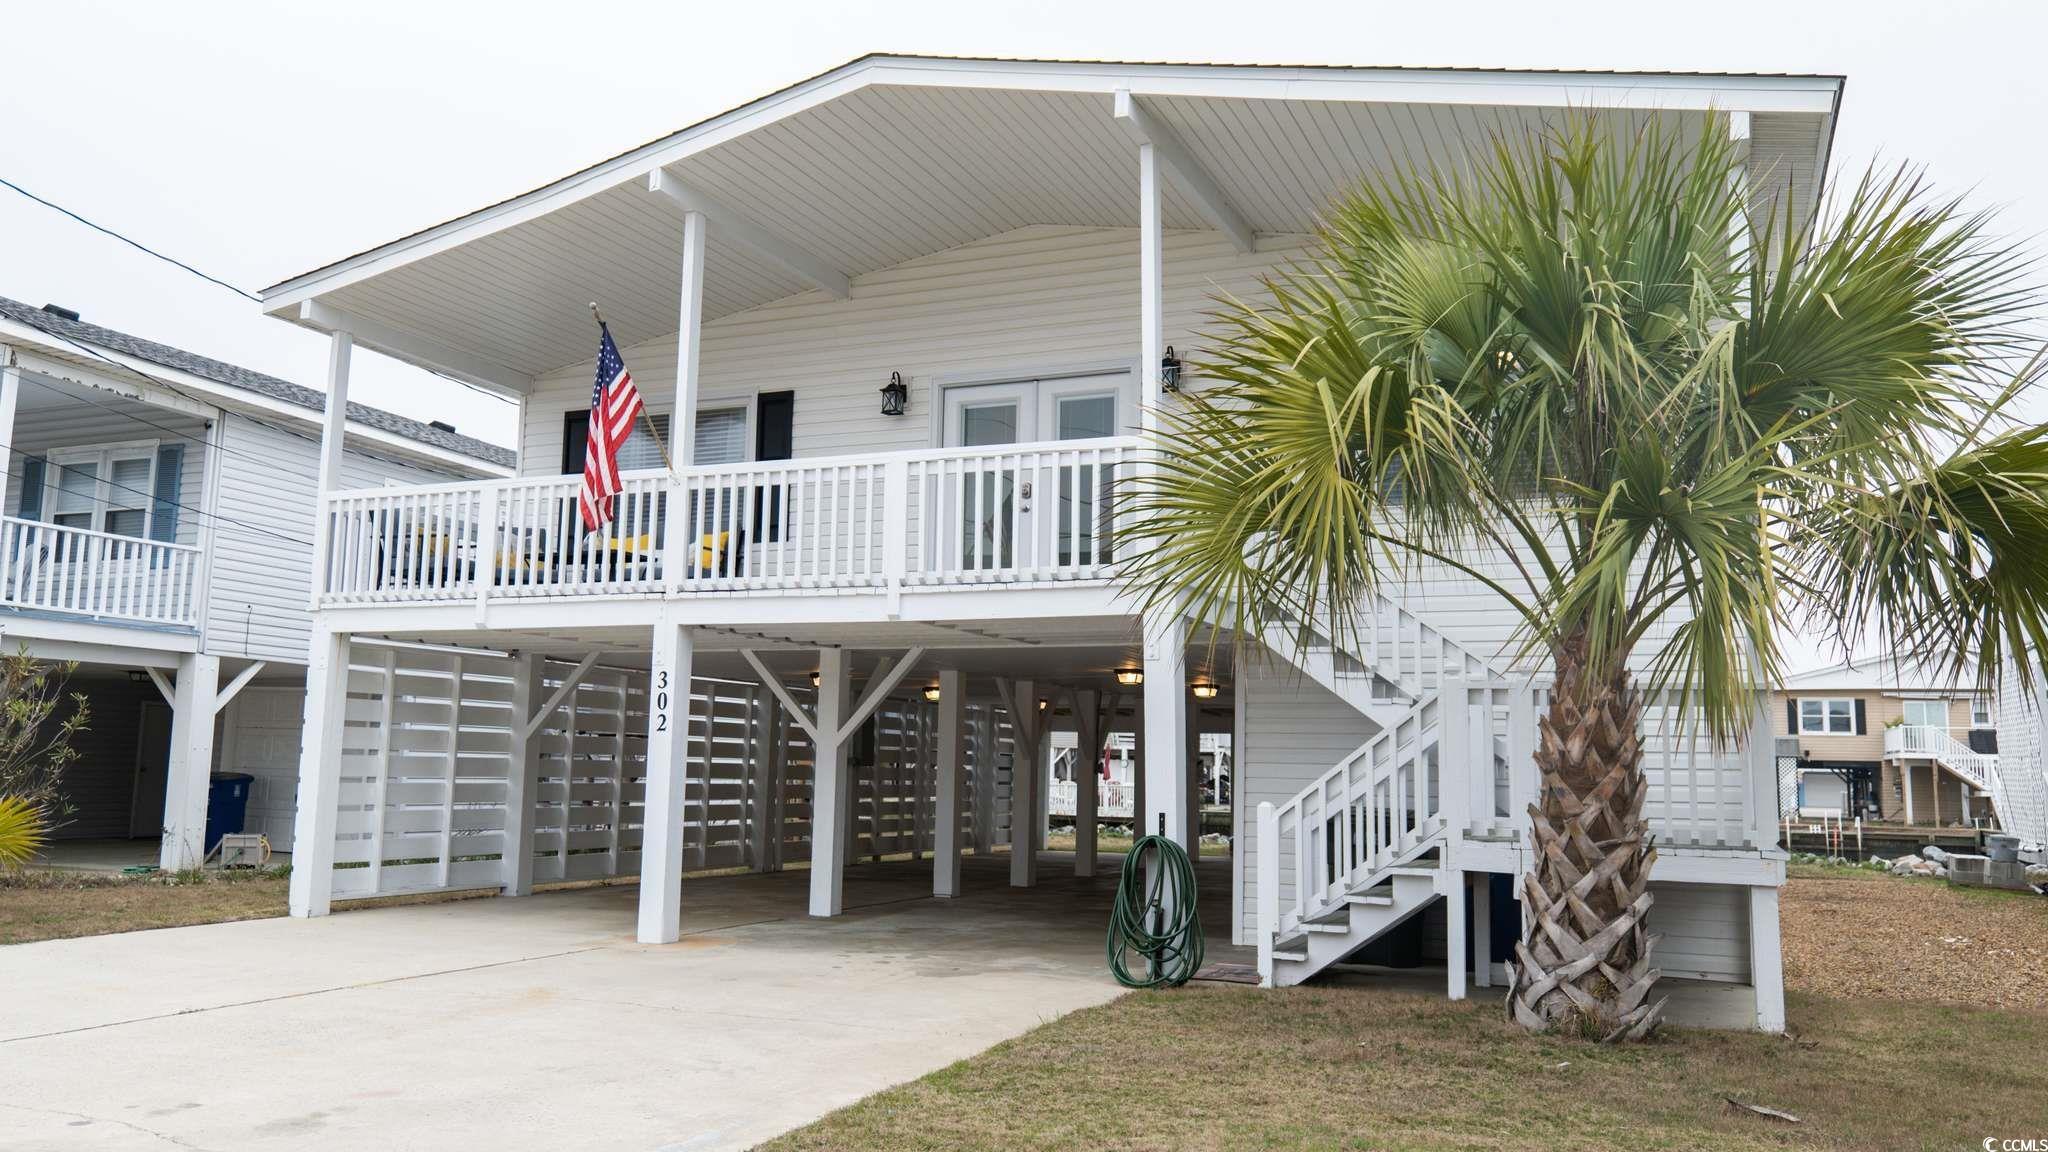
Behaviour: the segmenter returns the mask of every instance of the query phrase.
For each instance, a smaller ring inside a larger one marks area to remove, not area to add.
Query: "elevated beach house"
[[[320,916],[336,897],[486,887],[515,896],[546,880],[639,875],[639,938],[675,940],[686,869],[809,863],[809,913],[836,916],[850,860],[928,853],[935,896],[958,893],[961,852],[1007,852],[1011,885],[1037,883],[1049,728],[1073,728],[1084,748],[1133,734],[1140,825],[1192,840],[1201,734],[1230,734],[1234,841],[1229,931],[1272,984],[1294,984],[1412,924],[1455,997],[1495,980],[1514,928],[1509,882],[1530,863],[1524,833],[1541,671],[1507,662],[1513,618],[1474,581],[1424,575],[1362,607],[1370,624],[1344,645],[1212,645],[1204,622],[1140,612],[1121,587],[1117,486],[1143,466],[1140,433],[1203,381],[1181,368],[1218,293],[1250,298],[1301,249],[1323,206],[1367,176],[1459,162],[1492,134],[1591,115],[1626,133],[1654,121],[1742,140],[1754,197],[1810,213],[1827,157],[1840,83],[1829,77],[1137,65],[868,56],[522,194],[277,284],[263,295],[268,314],[333,336],[327,437],[341,436],[351,347],[368,346],[514,398],[524,407],[517,477],[430,484],[368,485],[331,458],[322,475],[292,911]],[[1781,1026],[1776,787],[1763,706],[1750,748],[1716,753],[1660,700],[1647,720],[1662,969],[1739,990],[1762,1028]],[[585,534],[575,512],[597,347],[590,302],[598,301],[655,416],[635,439],[616,520]],[[1097,772],[1075,777],[1076,872],[1096,870]]]
[[[305,664],[312,617],[306,590],[312,569],[316,482],[323,464],[352,485],[443,483],[509,475],[513,453],[439,427],[353,404],[336,436],[322,444],[322,394],[300,385],[81,320],[75,311],[0,298],[0,467],[5,486],[0,521],[0,649],[80,663],[68,686],[88,697],[92,720],[62,786],[72,814],[54,833],[58,839],[158,841],[160,846],[92,846],[104,860],[151,859],[168,869],[193,867],[214,845],[205,838],[210,773],[216,769],[249,774],[245,830],[265,834],[280,852],[291,848]]]

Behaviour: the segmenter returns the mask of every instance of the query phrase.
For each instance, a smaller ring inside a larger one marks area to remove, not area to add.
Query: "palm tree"
[[[1758,716],[1759,695],[1781,679],[1781,630],[1814,628],[1846,645],[1871,621],[1891,651],[1995,670],[2002,654],[2048,640],[2048,431],[2007,415],[2037,366],[2022,361],[2025,263],[1955,202],[1933,200],[1913,173],[1873,171],[1813,227],[1786,211],[1750,210],[1741,154],[1715,117],[1699,137],[1616,133],[1583,119],[1535,135],[1501,137],[1461,175],[1411,175],[1365,184],[1332,208],[1305,258],[1266,282],[1268,300],[1220,302],[1195,370],[1212,385],[1162,417],[1155,467],[1128,498],[1137,525],[1128,580],[1150,605],[1174,604],[1243,638],[1312,621],[1336,634],[1355,628],[1361,597],[1426,561],[1486,582],[1520,617],[1520,660],[1548,659],[1556,684],[1539,726],[1540,802],[1530,807],[1537,864],[1522,888],[1530,927],[1516,949],[1509,1012],[1531,1029],[1568,1028],[1606,1039],[1646,1036],[1657,1021],[1646,884],[1655,852],[1646,828],[1639,720],[1646,693],[1668,693],[1721,746],[1740,743]]]

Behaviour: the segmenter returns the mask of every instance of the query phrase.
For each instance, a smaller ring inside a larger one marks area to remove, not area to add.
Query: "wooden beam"
[[[680,181],[661,168],[654,168],[646,177],[646,191],[665,196],[687,212],[698,212],[716,222],[722,238],[728,237],[764,257],[795,277],[842,300],[850,294],[850,278],[822,258],[755,224],[709,193]]]
[[[151,680],[159,690],[168,705],[176,708],[176,697],[174,684],[160,669],[147,667],[146,671]]]
[[[1199,162],[1174,130],[1151,112],[1127,89],[1118,89],[1114,97],[1114,118],[1134,144],[1153,147],[1158,160],[1174,173],[1181,188],[1211,225],[1226,236],[1239,253],[1251,253],[1254,248],[1254,233],[1250,225],[1233,206],[1212,175]]]
[[[597,663],[601,653],[594,651],[588,655],[565,677],[563,682],[553,694],[529,717],[521,717],[524,727],[524,736],[528,741],[537,733],[545,718],[549,715],[580,685]]]
[[[217,716],[251,680],[268,666],[266,661],[257,661],[237,674],[228,685],[217,693],[214,703],[214,711]]]
[[[753,669],[760,681],[790,713],[792,717],[815,746],[820,740],[819,728],[814,718],[801,707],[780,680],[767,669],[753,649],[741,649],[740,653]]]
[[[462,380],[515,400],[524,396],[533,383],[532,377],[479,356],[446,348],[381,322],[355,315],[312,299],[299,303],[295,319],[301,325],[328,333],[345,332],[360,344],[396,358]]]
[[[878,666],[864,694],[837,733],[837,739],[843,744],[915,666],[926,650],[923,646],[909,648],[900,662],[891,663],[891,658],[885,656]]]

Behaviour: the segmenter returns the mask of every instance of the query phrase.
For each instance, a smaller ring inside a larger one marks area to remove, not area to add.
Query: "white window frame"
[[[1987,729],[1995,726],[1995,722],[1992,702],[1988,694],[1976,694],[1971,697],[1970,708],[1970,726],[1974,729]]]
[[[1799,731],[1800,735],[1842,736],[1855,734],[1855,703],[1852,697],[1800,697],[1798,701]],[[1842,705],[1842,716],[1846,727],[1838,731],[1831,728],[1830,721],[1834,714],[1833,705]],[[1818,705],[1818,726],[1810,726],[1807,704]]]
[[[90,463],[97,467],[95,490],[92,505],[90,531],[105,533],[114,491],[112,476],[116,460],[145,459],[149,466],[149,476],[141,490],[140,507],[144,517],[142,531],[138,539],[149,539],[153,528],[160,440],[139,440],[50,450],[42,453],[46,461],[44,481],[45,488],[40,521],[55,526],[64,468]],[[123,500],[122,510],[134,510]]]
[[[741,455],[738,460],[728,463],[748,463],[754,460],[756,450],[755,437],[756,408],[754,401],[750,398],[731,402],[700,403],[697,408],[697,419],[693,424],[693,432],[702,425],[705,416],[718,413],[738,413],[741,421]],[[699,464],[695,459],[695,443],[692,447],[692,465]]]

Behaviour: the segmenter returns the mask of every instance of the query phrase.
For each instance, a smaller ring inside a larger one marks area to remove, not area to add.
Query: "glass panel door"
[[[954,494],[959,511],[959,568],[982,570],[1015,567],[1016,541],[1010,528],[1017,513],[1017,479],[1013,467],[962,467]],[[947,446],[990,447],[1015,444],[1035,437],[1035,410],[1032,384],[1015,383],[947,389],[945,418]]]
[[[1908,700],[1903,702],[1904,722],[1910,726],[1946,729],[1948,725],[1948,707],[1946,701],[1923,700]]]
[[[1059,468],[1059,502],[1053,527],[1058,565],[1066,567],[1107,562],[1106,541],[1098,541],[1102,519],[1110,505],[1108,471],[1092,462],[1078,461]],[[1042,402],[1049,411],[1049,422],[1058,441],[1108,438],[1118,433],[1118,412],[1123,374],[1044,382],[1041,386]]]

